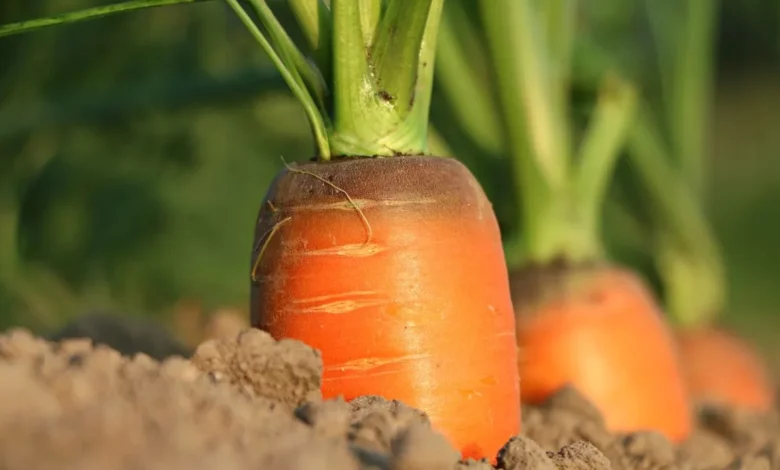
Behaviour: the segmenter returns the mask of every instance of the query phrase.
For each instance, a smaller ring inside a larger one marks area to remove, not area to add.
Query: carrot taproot
[[[494,456],[509,437],[518,433],[520,424],[514,324],[505,264],[498,226],[486,196],[469,171],[457,160],[425,157],[344,159],[327,164],[311,163],[293,166],[278,177],[266,197],[257,223],[255,259],[257,263],[251,295],[252,323],[279,338],[296,338],[321,350],[324,364],[323,397],[345,396],[346,400],[371,393],[399,400],[426,411],[433,422],[468,457]],[[278,225],[273,237],[265,237]],[[256,259],[264,245],[262,259]]]
[[[688,398],[683,381],[678,379],[682,374],[672,333],[649,289],[637,275],[626,269],[607,264],[600,264],[575,267],[560,264],[541,269],[513,272],[512,290],[517,316],[518,341],[521,346],[518,365],[523,382],[521,398],[528,403],[539,403],[567,384],[571,384],[600,409],[607,427],[617,432],[629,432],[645,428],[659,431],[674,441],[681,441],[690,434],[692,423],[688,412]]]
[[[693,399],[700,403],[709,403],[734,407],[760,412],[769,412],[774,404],[774,387],[771,379],[758,351],[749,343],[734,333],[722,327],[708,326],[681,329],[677,334],[680,351],[688,388]]]

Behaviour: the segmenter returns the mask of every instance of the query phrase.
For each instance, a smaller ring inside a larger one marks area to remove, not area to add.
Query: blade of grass
[[[413,106],[418,82],[419,66],[425,32],[433,0],[391,0],[380,22],[375,40],[371,50],[371,61],[372,69],[379,91],[393,106],[397,115],[402,119],[410,114]]]
[[[0,26],[0,37],[33,31],[52,26],[74,23],[142,9],[150,8],[169,5],[200,2],[209,0],[134,0],[125,2],[85,9],[42,18],[11,23]]]
[[[289,70],[282,59],[273,48],[268,40],[244,9],[239,5],[238,0],[225,0],[270,58],[296,97],[301,103],[311,124],[319,152],[319,157],[324,160],[329,160],[331,155],[326,126],[314,100],[311,96],[300,78],[296,79],[295,75]]]
[[[437,56],[436,60],[437,80],[448,101],[452,106],[457,119],[476,144],[489,153],[498,153],[503,145],[502,129],[496,106],[483,81],[477,76],[472,57],[468,57],[464,42],[475,42],[479,40],[473,26],[462,7],[462,2],[450,2],[445,6],[440,26]]]
[[[636,91],[631,84],[614,75],[608,75],[601,86],[593,120],[590,123],[579,151],[578,170],[575,183],[578,196],[577,203],[581,209],[580,213],[586,231],[595,235],[599,233],[598,223],[600,219],[600,213],[612,174],[619,155],[626,141],[635,110],[637,99]]]

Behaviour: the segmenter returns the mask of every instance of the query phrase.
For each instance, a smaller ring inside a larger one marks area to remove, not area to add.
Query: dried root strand
[[[260,263],[269,243],[272,238],[284,224],[291,220],[292,216],[290,216],[278,222],[261,237],[253,251],[257,251],[259,248],[259,252],[253,264],[251,272],[251,279],[253,283],[258,283],[257,273]]]
[[[324,183],[345,196],[350,205],[354,208],[366,228],[367,237],[362,246],[368,245],[371,242],[373,233],[372,232],[372,228],[367,218],[361,208],[351,197],[347,191],[324,178],[309,171],[291,167],[282,157],[282,162],[283,162],[288,171],[310,176]]]

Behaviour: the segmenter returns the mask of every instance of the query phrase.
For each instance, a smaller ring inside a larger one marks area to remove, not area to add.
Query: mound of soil
[[[66,339],[52,343],[20,329],[0,335],[0,469],[125,470],[273,469],[294,470],[343,469],[408,470],[493,469],[487,461],[459,461],[459,455],[443,436],[432,429],[426,413],[380,397],[366,395],[350,402],[320,398],[322,364],[319,352],[294,340],[276,341],[260,330],[248,329],[231,338],[203,342],[191,358],[169,357],[160,362],[143,353],[128,356],[87,339]],[[703,469],[780,469],[780,427],[776,416],[752,416],[732,410],[702,408],[696,434],[683,445],[673,446],[657,433],[612,434],[606,431],[598,411],[572,389],[565,389],[541,406],[524,408],[524,433],[509,440],[497,457],[497,467],[506,470]]]

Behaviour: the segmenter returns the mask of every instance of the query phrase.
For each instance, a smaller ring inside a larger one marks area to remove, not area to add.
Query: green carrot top
[[[274,14],[266,0],[248,0],[249,10],[238,0],[225,0],[272,61],[304,108],[313,130],[319,159],[328,160],[335,156],[386,156],[427,153],[427,134],[438,26],[443,0],[331,0],[329,5],[323,0],[288,0],[306,44],[296,44]],[[0,37],[59,24],[71,23],[144,8],[204,0],[133,0],[127,2],[0,26]],[[311,52],[310,56],[305,55],[303,49]]]

